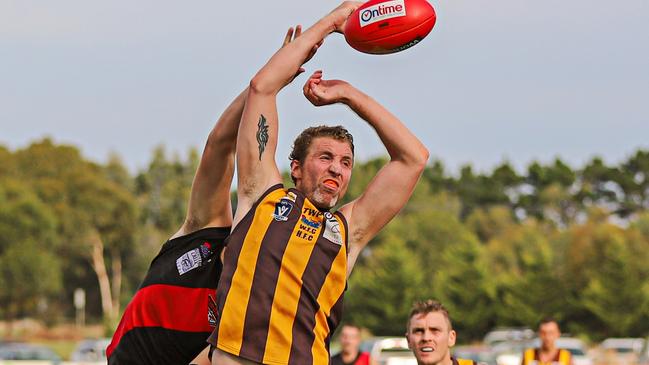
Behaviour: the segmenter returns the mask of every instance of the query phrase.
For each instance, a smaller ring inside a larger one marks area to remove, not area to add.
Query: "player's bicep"
[[[343,209],[347,210],[350,217],[350,244],[363,246],[370,240],[404,207],[413,191],[420,175],[420,171],[415,170],[400,161],[391,161],[381,169],[359,197]]]

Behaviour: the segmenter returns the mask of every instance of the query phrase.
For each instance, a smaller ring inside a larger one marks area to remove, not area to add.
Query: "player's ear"
[[[291,176],[294,182],[298,179],[301,178],[301,166],[298,160],[291,160],[290,166],[290,170]]]
[[[448,345],[449,347],[453,347],[455,345],[456,339],[456,332],[453,330],[451,330],[449,334],[449,338]]]

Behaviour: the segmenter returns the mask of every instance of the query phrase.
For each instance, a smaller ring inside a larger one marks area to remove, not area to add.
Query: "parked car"
[[[592,365],[594,364],[593,360],[587,354],[587,348],[583,341],[579,338],[567,337],[561,337],[556,341],[555,346],[558,348],[568,350],[571,354],[573,362],[573,365]],[[540,339],[536,338],[531,342],[530,347],[540,347]]]
[[[516,341],[502,341],[497,343],[491,347],[493,353],[496,361],[496,365],[520,365],[521,363],[523,353],[526,348],[530,347],[530,340],[518,340]]]
[[[522,341],[526,341],[532,339],[536,333],[532,329],[525,327],[503,327],[501,328],[497,328],[487,333],[483,339],[483,343],[488,346],[492,347],[502,342]]]
[[[451,349],[452,357],[464,359],[473,360],[480,364],[492,365],[496,365],[496,357],[491,348],[484,346],[456,346]]]
[[[417,361],[412,352],[408,347],[407,341],[405,337],[375,337],[362,342],[360,347],[361,351],[369,352],[372,364],[381,365],[416,365]]]
[[[649,365],[649,337],[647,337],[644,342],[644,346],[640,353],[639,357],[638,362],[639,365]]]
[[[15,364],[26,365],[57,365],[61,363],[61,358],[49,348],[45,346],[25,343],[9,343],[7,344],[3,344],[0,348],[0,365],[11,365]]]
[[[87,339],[79,342],[75,350],[71,355],[71,361],[82,362],[84,364],[107,364],[106,349],[110,343],[111,339],[107,338],[102,339]]]
[[[627,364],[635,364],[639,361],[640,353],[644,345],[644,339],[640,338],[607,338],[600,345],[600,349],[601,353],[599,361],[603,361],[610,365]]]

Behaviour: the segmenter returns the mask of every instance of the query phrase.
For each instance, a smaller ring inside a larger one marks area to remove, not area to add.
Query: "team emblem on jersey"
[[[275,210],[274,208],[273,218],[277,221],[287,221],[290,213],[294,205],[294,201],[295,195],[292,193],[290,191],[288,195],[280,199],[280,201],[275,204]]]
[[[202,265],[202,259],[199,247],[194,249],[187,252],[178,258],[176,261],[177,268],[180,275],[182,275]]]
[[[341,232],[340,228],[340,224],[336,218],[329,212],[325,212],[325,227],[323,235],[324,238],[338,245],[342,245],[343,241]]]
[[[213,255],[212,245],[208,242],[204,242],[199,248],[200,250],[201,258],[209,262],[211,260],[211,256]]]

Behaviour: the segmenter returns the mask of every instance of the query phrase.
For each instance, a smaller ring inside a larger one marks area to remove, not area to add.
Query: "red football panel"
[[[389,35],[379,39],[370,40],[362,42],[348,42],[353,48],[361,52],[373,54],[387,54],[402,51],[415,45],[429,34],[434,26],[436,19],[435,17],[431,17],[425,22],[416,27],[408,29],[396,34]]]
[[[353,42],[364,42],[386,37],[395,34],[401,33],[410,28],[416,27],[423,23],[427,22],[431,17],[435,17],[435,12],[428,2],[424,0],[406,0],[406,16],[401,16],[380,21],[367,25],[361,29],[359,22],[355,22],[358,28],[351,31],[349,40]]]

